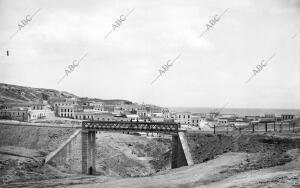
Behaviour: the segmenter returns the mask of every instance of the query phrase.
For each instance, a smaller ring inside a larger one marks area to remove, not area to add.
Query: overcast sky
[[[229,102],[227,107],[258,108],[300,108],[300,28],[300,0],[229,0],[225,1],[209,0],[205,1],[195,0],[93,0],[86,1],[72,0],[38,0],[0,0],[0,82],[25,86],[47,88],[67,91],[83,97],[95,97],[105,99],[126,99],[140,103],[144,102],[164,106],[220,107]],[[72,62],[88,53],[87,55],[73,71],[58,84],[59,80],[65,75],[65,71]],[[269,59],[274,53],[275,55],[261,71],[247,83],[244,82],[251,77],[256,66],[263,60]],[[181,55],[165,73],[152,84],[151,83],[159,74],[159,70],[169,60],[175,59],[180,53]],[[131,14],[108,37],[104,38],[112,29],[112,24],[122,15],[128,14],[132,10]],[[11,40],[10,36],[18,30],[18,24],[28,16],[41,9]],[[216,14],[219,19],[200,39],[200,34],[205,31],[209,22]],[[227,9],[229,9],[220,19],[219,15]],[[5,53],[9,50],[9,56]]]

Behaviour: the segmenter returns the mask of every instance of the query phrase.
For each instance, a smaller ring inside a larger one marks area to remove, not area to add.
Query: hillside
[[[0,104],[7,103],[23,103],[34,102],[44,100],[48,100],[52,98],[68,98],[75,97],[79,97],[69,92],[55,90],[53,89],[36,88],[28,87],[13,85],[2,83],[0,83]],[[90,98],[84,97],[86,98],[79,98],[79,100],[87,101],[104,102],[111,103],[115,102],[115,103],[124,101],[127,104],[132,104],[132,102],[127,100],[117,99],[113,99],[107,100],[95,98]]]
[[[3,103],[14,103],[33,102],[43,100],[50,100],[48,99],[52,97],[59,98],[63,98],[68,97],[66,98],[72,97],[76,97],[76,95],[67,92],[61,91],[59,91],[52,89],[36,88],[28,87],[13,85],[8,84],[0,83],[0,104]]]

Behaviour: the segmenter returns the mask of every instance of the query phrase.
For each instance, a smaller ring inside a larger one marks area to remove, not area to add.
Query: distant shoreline
[[[279,116],[282,114],[288,114],[299,115],[300,113],[300,109],[273,109],[255,108],[226,108],[221,111],[221,114],[235,114],[241,116],[262,116],[266,114],[276,114],[274,115]],[[221,109],[216,108],[200,107],[168,107],[171,111],[180,112],[202,113],[207,113],[215,111]]]

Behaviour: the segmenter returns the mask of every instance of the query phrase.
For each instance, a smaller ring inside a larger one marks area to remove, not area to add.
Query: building
[[[115,105],[109,105],[105,104],[104,106],[103,104],[103,110],[106,111],[110,112],[114,112],[115,108]]]
[[[0,118],[3,119],[9,119],[22,121],[26,121],[36,119],[44,118],[52,116],[54,116],[53,110],[52,112],[49,107],[49,106],[45,100],[43,103],[36,103],[10,104],[5,106],[0,112]]]
[[[199,127],[200,125],[201,119],[203,119],[199,116],[191,116],[191,125],[194,126]]]
[[[264,117],[267,118],[275,118],[275,114],[265,114]]]
[[[137,121],[139,118],[140,117],[136,114],[130,114],[126,115],[126,117],[128,120]]]
[[[29,117],[28,112],[28,108],[16,107],[12,108],[6,109],[1,109],[0,112],[0,119],[8,119],[22,121],[28,121]]]
[[[137,115],[139,115],[139,117],[148,117],[148,112],[144,109],[138,109],[137,111]]]
[[[114,113],[117,114],[137,114],[137,112],[138,106],[134,104],[128,104],[126,105],[118,105],[114,107]]]
[[[64,106],[58,106],[57,109],[57,115],[60,117],[74,118],[74,114],[75,106],[73,105],[66,105]]]
[[[163,113],[153,113],[152,112],[151,117],[158,118],[163,118],[163,116],[164,118]]]
[[[53,105],[55,108],[61,106],[68,106],[77,105],[77,99],[75,98],[64,98],[66,99],[61,99],[55,102],[53,102]]]
[[[179,112],[175,114],[175,122],[177,122],[183,124],[190,124],[191,120],[191,113],[189,112]]]
[[[65,102],[68,103],[72,103],[70,104],[76,105],[77,103],[77,98],[73,97],[74,98],[65,98]]]
[[[93,102],[95,103],[91,103],[91,107],[92,106],[94,110],[100,111],[104,111],[104,109],[103,102]]]
[[[281,117],[282,122],[283,121],[290,120],[294,119],[294,116],[296,115],[286,114],[282,114]]]
[[[225,125],[227,125],[229,122],[230,121],[226,118],[218,118],[217,120],[218,124]]]
[[[38,104],[34,104],[29,108],[28,109],[28,116],[29,116],[28,118],[29,120],[45,118],[52,116],[54,116],[54,114],[50,109],[45,103],[41,104],[43,103],[36,103]]]

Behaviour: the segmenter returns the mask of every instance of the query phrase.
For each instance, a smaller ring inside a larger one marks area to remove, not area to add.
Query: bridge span
[[[180,141],[186,137],[180,135],[179,129],[180,127],[180,123],[159,122],[133,121],[83,121],[81,129],[82,129],[81,133],[82,147],[82,173],[87,174],[95,174],[96,170],[95,160],[96,152],[96,132],[107,131],[130,132],[140,132],[159,133],[168,134],[172,135],[172,151],[171,168],[175,168],[188,165],[192,165],[193,163],[190,155],[189,155],[187,143],[186,141]]]
[[[94,131],[118,131],[123,132],[121,131],[140,132],[146,132],[163,133],[170,134],[174,133],[177,134],[179,130],[180,126],[180,123],[159,122],[133,121],[85,121],[83,122],[82,123],[82,128],[83,130]]]

